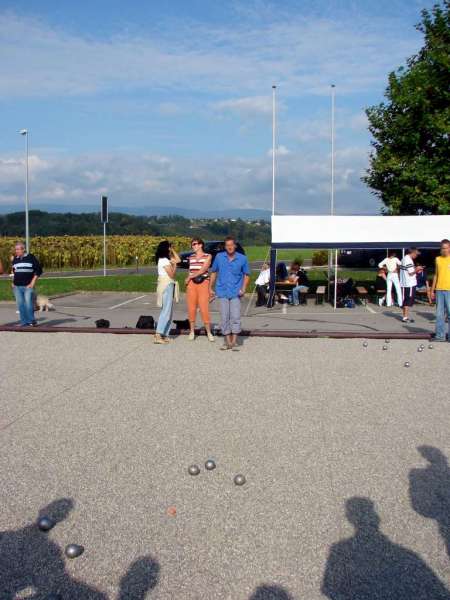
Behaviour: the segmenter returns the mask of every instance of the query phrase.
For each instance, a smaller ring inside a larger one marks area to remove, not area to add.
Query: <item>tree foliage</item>
[[[424,34],[424,44],[418,54],[408,59],[406,67],[402,67],[389,75],[389,83],[385,93],[386,101],[376,106],[368,108],[366,112],[369,120],[369,129],[374,139],[372,143],[373,149],[367,174],[363,179],[383,202],[386,214],[450,214],[450,0],[444,0],[442,4],[436,4],[431,11],[422,10],[422,21],[416,28]]]

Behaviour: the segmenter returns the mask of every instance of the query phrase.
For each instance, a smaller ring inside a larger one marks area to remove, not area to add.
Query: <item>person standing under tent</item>
[[[191,240],[191,247],[193,252],[189,257],[189,274],[185,281],[186,285],[186,297],[190,330],[188,338],[192,342],[195,338],[195,324],[197,311],[199,308],[209,342],[210,341],[214,343],[215,339],[211,332],[210,324],[209,301],[209,289],[210,283],[209,268],[211,264],[211,255],[204,252],[204,241],[198,237]]]
[[[26,253],[24,242],[17,242],[15,245],[15,255],[12,260],[13,284],[13,291],[16,301],[20,317],[21,326],[36,326],[36,321],[34,317],[34,287],[40,275],[42,275],[42,268],[36,257],[30,253]]]
[[[225,251],[217,253],[212,266],[211,274],[210,295],[212,300],[215,296],[214,287],[217,280],[216,291],[220,302],[222,335],[224,336],[224,343],[220,350],[237,350],[237,337],[241,330],[241,299],[244,295],[250,279],[250,271],[247,256],[236,252],[236,240],[231,236],[227,236],[224,241]]]
[[[450,242],[447,238],[441,241],[441,255],[436,258],[435,264],[436,266],[431,288],[431,297],[436,299],[436,318],[435,341],[444,342],[446,338],[445,329],[445,319],[447,314],[448,322],[448,334],[447,338],[450,343],[450,250]]]
[[[400,283],[402,290],[402,309],[403,315],[402,320],[404,323],[413,322],[409,317],[410,308],[414,305],[415,294],[417,285],[416,267],[414,262],[420,253],[418,249],[413,247],[409,249],[401,261],[400,272]]]
[[[381,261],[378,266],[380,269],[385,268],[387,272],[386,281],[387,290],[386,297],[386,303],[387,307],[391,307],[393,303],[392,300],[392,287],[394,287],[398,306],[402,306],[402,294],[400,284],[399,276],[398,272],[402,262],[397,257],[396,252],[392,250],[388,253],[388,257]]]
[[[174,298],[178,303],[179,295],[178,283],[175,279],[177,264],[182,261],[168,240],[161,241],[156,249],[155,260],[158,270],[157,297],[157,305],[162,308],[158,321],[154,339],[154,343],[159,344],[164,344],[170,342],[169,335],[172,321],[173,311],[173,304]]]

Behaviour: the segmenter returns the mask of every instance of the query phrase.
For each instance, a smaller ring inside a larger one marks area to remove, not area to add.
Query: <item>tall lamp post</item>
[[[25,165],[25,232],[26,252],[28,253],[30,249],[29,238],[29,199],[28,195],[29,181],[29,133],[27,129],[23,129],[18,133],[25,137],[26,156]]]

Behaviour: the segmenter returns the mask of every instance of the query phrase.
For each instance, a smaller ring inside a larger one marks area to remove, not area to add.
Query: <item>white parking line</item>
[[[145,297],[147,296],[143,295],[142,296],[136,297],[118,304],[108,308],[110,309],[111,310],[112,310],[122,306],[136,301]]]

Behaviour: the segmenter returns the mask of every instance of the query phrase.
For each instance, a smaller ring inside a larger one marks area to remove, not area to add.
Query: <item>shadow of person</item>
[[[380,519],[370,498],[354,497],[346,501],[346,517],[355,528],[355,534],[350,538],[331,545],[321,589],[327,597],[333,600],[450,600],[450,592],[420,557],[412,551],[392,542],[379,530]]]
[[[444,541],[447,553],[450,557],[450,468],[446,456],[438,449],[431,446],[424,445],[417,448],[418,452],[430,463],[424,468],[412,469],[409,474],[409,490],[411,505],[418,514],[426,518],[433,519],[437,522],[440,534]]]
[[[283,588],[279,586],[275,585],[260,585],[253,593],[249,599],[250,600],[293,600],[293,597]]]
[[[15,600],[20,597],[25,597],[29,600],[45,600],[49,598],[88,600],[109,600],[105,594],[94,587],[74,579],[66,570],[63,551],[51,538],[49,534],[39,530],[35,522],[22,528],[0,532],[0,600]],[[140,559],[133,564],[121,580],[120,599],[131,598],[139,600],[144,597],[146,592],[157,584],[159,567],[155,561],[149,557]],[[47,516],[53,519],[56,525],[67,518],[74,505],[73,500],[69,498],[60,498],[39,511],[39,517]],[[134,596],[127,595],[127,590],[133,590]]]
[[[147,593],[158,584],[160,567],[158,562],[150,557],[143,557],[132,563],[127,572],[122,578],[120,582],[120,587],[119,600],[144,600]]]

